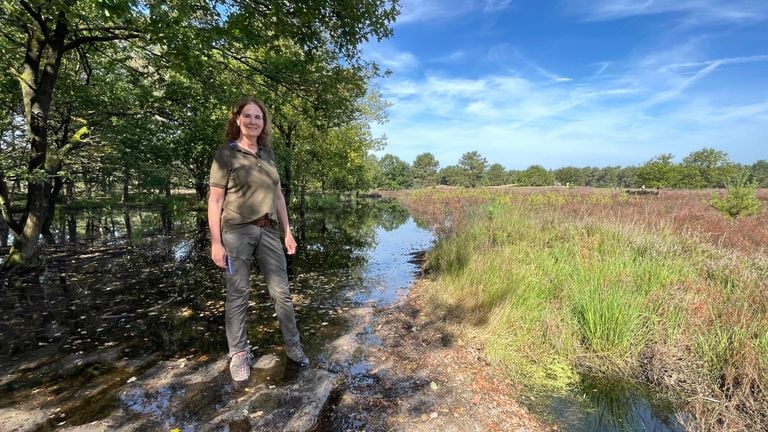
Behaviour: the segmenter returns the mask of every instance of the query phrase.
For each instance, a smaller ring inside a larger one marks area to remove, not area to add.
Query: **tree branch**
[[[83,126],[73,135],[69,142],[60,148],[57,153],[59,157],[63,159],[65,157],[71,152],[75,150],[83,147],[90,142],[90,132],[88,126]]]
[[[130,34],[111,35],[97,36],[85,36],[77,38],[64,46],[64,52],[69,51],[87,43],[104,42],[119,40],[126,40],[142,38],[144,36],[139,33],[132,33]]]
[[[4,173],[0,170],[0,215],[4,221],[16,236],[21,236],[23,229],[19,223],[12,218],[10,206],[10,198],[8,189],[4,177]]]
[[[134,29],[130,27],[126,26],[99,27],[93,27],[88,26],[84,27],[79,27],[73,30],[77,33],[81,33],[90,32],[90,33],[97,32],[102,32],[111,33],[117,31],[134,31]]]
[[[27,1],[23,0],[19,0],[19,2],[24,9],[35,21],[41,29],[47,40],[49,30],[45,21],[41,14],[32,7]]]

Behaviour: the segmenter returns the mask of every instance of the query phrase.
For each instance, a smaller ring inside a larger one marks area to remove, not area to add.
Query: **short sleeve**
[[[220,187],[221,188],[226,189],[229,178],[229,159],[226,146],[221,146],[219,148],[214,156],[210,172],[210,178],[209,182],[210,186]]]

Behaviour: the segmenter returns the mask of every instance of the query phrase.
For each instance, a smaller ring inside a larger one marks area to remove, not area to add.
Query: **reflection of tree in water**
[[[61,387],[81,388],[81,384],[116,366],[103,360],[92,360],[87,366],[95,371],[93,376],[83,375],[80,367],[59,371],[43,365],[56,365],[70,358],[101,358],[102,353],[115,351],[115,359],[169,358],[180,355],[226,353],[224,331],[224,274],[211,263],[207,220],[203,212],[165,212],[154,210],[121,208],[113,210],[92,210],[85,212],[60,212],[52,227],[55,243],[46,245],[47,267],[38,273],[0,277],[0,341],[0,365],[19,364],[33,360],[39,365],[5,380],[0,386],[0,393],[7,395],[0,408],[27,398],[32,389],[49,384],[51,393],[39,392],[40,397],[59,397]],[[360,203],[308,214],[304,220],[294,220],[294,230],[299,234],[299,252],[291,260],[293,276],[301,275],[301,295],[307,301],[299,313],[307,326],[315,309],[326,308],[342,287],[333,277],[364,264],[369,250],[375,246],[377,228],[392,230],[407,221],[408,213],[396,203],[382,201]],[[272,314],[274,310],[261,278],[255,275],[249,324],[253,328],[252,343],[265,345],[279,343],[280,334]]]
[[[211,264],[207,221],[203,213],[119,209],[114,211],[61,212],[53,226],[56,243],[45,248],[49,265],[39,273],[2,279],[3,291],[0,305],[5,316],[0,326],[0,337],[4,342],[0,359],[47,347],[57,347],[61,355],[122,344],[131,346],[132,352],[157,352],[169,355],[188,349],[206,352],[219,351],[224,344],[219,334],[223,319],[224,282],[221,272]],[[305,220],[295,222],[301,232],[299,253],[292,260],[292,274],[331,271],[359,266],[367,259],[364,251],[375,246],[375,228],[393,229],[406,221],[408,214],[403,208],[390,202],[383,201],[344,206],[320,214],[311,212]]]
[[[407,209],[394,200],[382,200],[375,208],[376,213],[375,218],[379,220],[378,224],[381,228],[388,232],[396,229],[407,222],[409,214]]]
[[[605,378],[584,375],[581,380],[580,387],[583,394],[595,408],[588,426],[588,430],[594,430],[624,432],[632,432],[637,430],[660,431],[684,431],[683,427],[676,422],[673,417],[675,410],[673,405],[667,401],[654,400],[650,399],[649,392],[627,382],[619,382]]]
[[[304,219],[293,222],[299,226],[294,228],[298,233],[299,252],[292,260],[293,272],[328,270],[357,267],[367,259],[363,252],[375,246],[376,240],[375,229],[381,227],[388,231],[395,229],[407,221],[409,212],[393,200],[378,200],[376,201],[359,201],[355,204],[348,203],[337,208],[326,210],[321,213],[311,211]]]

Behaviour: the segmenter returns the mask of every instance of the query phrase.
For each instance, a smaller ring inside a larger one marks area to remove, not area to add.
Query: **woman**
[[[229,114],[225,137],[227,142],[218,148],[211,166],[208,216],[211,239],[211,257],[215,264],[226,271],[226,284],[227,290],[225,311],[226,333],[229,349],[231,376],[236,383],[249,379],[251,365],[253,360],[248,343],[245,325],[249,294],[249,278],[254,251],[261,272],[265,278],[270,295],[273,299],[288,357],[303,367],[308,366],[309,362],[302,349],[288,282],[285,257],[278,230],[278,220],[284,231],[284,244],[288,254],[295,254],[296,244],[291,232],[285,200],[281,191],[279,175],[271,147],[267,111],[262,102],[252,98],[245,98],[237,104]]]

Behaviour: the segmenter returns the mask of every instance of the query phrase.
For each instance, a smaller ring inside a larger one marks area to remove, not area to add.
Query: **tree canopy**
[[[366,119],[381,118],[383,112],[362,114],[369,80],[381,73],[376,65],[361,59],[360,44],[389,37],[399,9],[397,1],[363,0],[352,3],[340,0],[317,2],[268,0],[257,2],[183,0],[172,2],[122,0],[30,1],[3,1],[0,19],[0,66],[13,73],[0,82],[0,105],[4,111],[0,173],[0,203],[4,225],[13,230],[15,241],[6,265],[34,263],[40,234],[45,232],[62,190],[71,195],[79,187],[108,194],[119,188],[125,198],[129,189],[154,189],[169,193],[172,187],[191,187],[203,196],[212,152],[219,145],[228,107],[245,94],[256,94],[274,109],[282,169],[290,175],[293,161],[307,161],[316,182],[348,187],[361,184],[337,173],[344,171],[350,175],[372,164],[363,153],[381,144],[366,131]],[[304,136],[322,140],[324,158],[309,157],[319,150],[300,143]],[[13,212],[14,202],[24,203],[23,212]],[[327,171],[315,167],[321,164],[331,164]],[[333,179],[319,179],[320,173]]]

